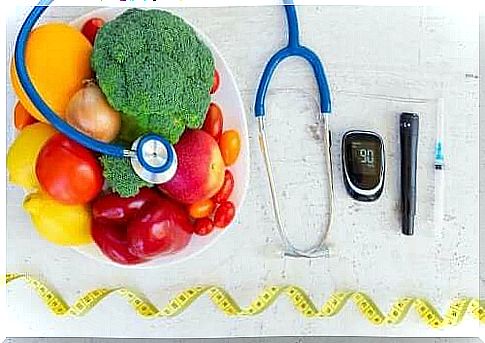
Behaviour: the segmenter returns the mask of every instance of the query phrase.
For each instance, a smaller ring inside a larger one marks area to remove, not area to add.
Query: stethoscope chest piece
[[[147,134],[135,140],[132,146],[132,154],[130,158],[132,166],[136,174],[142,179],[147,182],[155,184],[159,184],[167,182],[174,177],[177,168],[178,162],[174,147],[165,139],[155,134]]]
[[[52,0],[43,1],[32,10],[22,26],[17,39],[15,51],[15,64],[20,83],[26,94],[30,100],[52,126],[60,132],[89,149],[105,155],[121,158],[126,157],[130,158],[132,167],[137,175],[146,182],[154,184],[159,184],[167,182],[173,178],[177,169],[178,161],[174,147],[164,138],[152,133],[147,134],[137,139],[133,144],[131,150],[127,150],[123,145],[107,143],[95,139],[77,130],[55,113],[42,98],[33,85],[28,74],[25,59],[25,54],[28,37],[35,24]]]

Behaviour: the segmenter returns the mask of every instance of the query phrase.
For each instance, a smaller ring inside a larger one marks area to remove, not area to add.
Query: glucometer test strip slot
[[[419,125],[419,118],[417,114],[404,112],[400,116],[400,134],[401,156],[401,199],[402,221],[402,233],[405,235],[414,235],[414,219],[416,211],[416,203],[417,193],[416,184],[418,139]]]

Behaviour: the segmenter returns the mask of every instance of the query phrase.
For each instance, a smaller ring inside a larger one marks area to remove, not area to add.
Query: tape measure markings
[[[169,317],[177,316],[187,309],[191,304],[203,295],[208,296],[215,306],[227,316],[254,316],[260,314],[272,305],[280,296],[284,295],[289,298],[296,310],[303,316],[309,318],[317,317],[321,318],[336,316],[350,300],[355,304],[360,314],[372,324],[377,325],[389,324],[394,325],[401,323],[413,307],[421,319],[430,327],[439,328],[460,324],[467,312],[472,314],[481,324],[485,323],[485,302],[478,299],[463,297],[452,302],[444,316],[441,316],[437,309],[425,299],[417,297],[402,297],[392,305],[389,313],[384,314],[369,296],[361,292],[355,291],[338,291],[333,293],[319,310],[304,290],[294,285],[268,287],[246,308],[240,307],[230,294],[221,287],[211,285],[190,287],[182,291],[169,301],[167,305],[159,309],[146,298],[138,293],[125,287],[109,288],[99,288],[89,292],[77,299],[72,306],[68,305],[61,296],[34,277],[24,273],[10,273],[5,275],[6,285],[15,280],[22,280],[33,289],[53,314],[60,316],[70,316],[79,317],[85,315],[100,302],[108,296],[115,294],[125,299],[132,308],[142,318]]]

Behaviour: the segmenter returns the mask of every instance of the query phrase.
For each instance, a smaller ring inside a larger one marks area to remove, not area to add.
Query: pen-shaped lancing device
[[[409,236],[414,234],[414,219],[416,212],[417,190],[416,186],[417,174],[417,160],[419,128],[419,116],[415,113],[411,113],[403,112],[400,117],[400,134],[401,156],[401,187],[402,233]]]
[[[436,117],[436,131],[435,154],[434,162],[435,176],[434,213],[434,221],[436,229],[441,229],[443,218],[444,196],[445,173],[444,172],[445,165],[444,156],[444,98],[439,98],[438,103]]]

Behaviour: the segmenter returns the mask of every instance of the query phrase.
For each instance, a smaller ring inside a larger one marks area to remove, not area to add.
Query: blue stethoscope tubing
[[[331,98],[328,84],[323,66],[318,56],[310,49],[301,45],[299,41],[299,30],[296,10],[292,0],[284,0],[288,29],[288,44],[272,56],[265,67],[257,90],[254,108],[255,115],[258,121],[260,147],[264,159],[269,185],[274,214],[278,231],[282,241],[285,256],[313,258],[329,256],[329,249],[327,239],[328,234],[333,222],[334,202],[333,175],[331,153],[331,142],[328,118],[331,112]],[[325,158],[328,181],[329,212],[326,229],[322,234],[317,244],[305,250],[300,249],[293,245],[289,239],[282,220],[269,152],[265,128],[265,97],[272,77],[279,63],[285,59],[293,56],[300,57],[307,61],[312,67],[319,92],[320,108],[319,124],[323,134],[323,141],[325,149]]]
[[[77,130],[70,125],[57,115],[45,102],[35,88],[28,74],[25,59],[26,46],[30,32],[43,13],[54,0],[42,0],[29,14],[23,24],[18,35],[14,55],[15,65],[20,84],[27,96],[33,104],[51,124],[55,129],[76,141],[85,147],[103,154],[117,157],[132,156],[133,151],[125,149],[123,146],[105,143],[92,138]]]
[[[322,114],[331,114],[331,100],[329,88],[322,63],[317,55],[307,47],[300,45],[299,38],[299,30],[297,16],[295,6],[288,0],[284,6],[286,13],[288,28],[288,45],[280,50],[271,57],[266,66],[261,77],[259,86],[257,90],[255,105],[255,117],[265,116],[265,99],[270,81],[279,63],[287,58],[296,56],[305,59],[311,65],[319,91],[320,99],[320,110]]]

